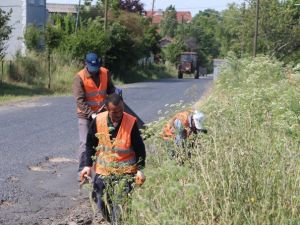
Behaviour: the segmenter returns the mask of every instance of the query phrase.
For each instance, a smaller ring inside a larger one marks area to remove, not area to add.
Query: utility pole
[[[151,23],[153,23],[153,19],[154,9],[155,0],[152,0],[152,4],[151,17]]]
[[[256,57],[257,47],[258,30],[258,26],[259,14],[259,4],[260,6],[259,0],[256,0],[256,13],[255,28],[254,42],[253,49],[253,57]]]
[[[108,31],[107,30],[107,26],[108,10],[108,0],[105,0],[104,5],[105,3],[104,8],[105,11],[104,12],[104,32]],[[106,58],[106,53],[104,53],[102,61],[104,66],[105,66]]]
[[[107,17],[108,11],[108,0],[105,0],[105,10],[104,15],[105,13],[104,18],[104,31],[108,30],[107,29],[107,19],[108,15]]]
[[[77,11],[76,19],[75,30],[75,34],[77,32],[79,20],[79,15],[81,3],[81,0],[79,0]]]
[[[245,45],[245,34],[243,33],[241,37],[241,55],[244,55]],[[242,4],[243,9],[242,12],[242,22],[244,25],[245,21],[245,17],[246,5],[245,0]]]

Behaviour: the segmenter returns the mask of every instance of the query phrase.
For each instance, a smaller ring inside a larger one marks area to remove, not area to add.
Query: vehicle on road
[[[195,79],[199,79],[200,74],[201,75],[203,76],[207,75],[207,69],[199,66],[199,61],[197,52],[183,52],[182,54],[181,52],[180,60],[178,68],[178,78],[181,79],[183,78],[183,74],[193,74]]]

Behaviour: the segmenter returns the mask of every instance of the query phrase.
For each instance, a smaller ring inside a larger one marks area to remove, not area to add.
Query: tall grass
[[[132,213],[126,224],[200,224],[211,225],[220,224],[224,225],[233,224],[300,224],[300,86],[300,73],[290,68],[284,67],[280,62],[264,57],[240,59],[229,59],[227,67],[223,71],[216,83],[211,95],[201,105],[201,110],[205,112],[207,119],[205,124],[209,131],[207,135],[202,135],[190,138],[194,143],[194,147],[189,149],[192,154],[192,158],[182,157],[184,164],[180,164],[175,160],[170,160],[167,155],[167,147],[156,134],[149,141],[150,147],[147,164],[145,171],[147,178],[145,185],[140,189],[136,189],[133,195]],[[160,123],[156,123],[145,132],[160,133]],[[178,154],[184,156],[186,152],[182,150]]]
[[[49,63],[48,56],[43,53],[36,53],[32,52],[25,56],[17,55],[10,65],[8,75],[8,80],[16,82],[23,82],[40,88],[44,88],[48,87],[50,82],[50,88],[52,92],[57,93],[69,93],[72,88],[72,83],[74,76],[81,66],[78,62],[71,59],[66,56],[55,54],[51,55],[50,60],[50,78],[49,75]]]

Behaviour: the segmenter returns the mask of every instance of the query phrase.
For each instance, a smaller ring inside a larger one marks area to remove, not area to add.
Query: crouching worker
[[[81,180],[86,176],[91,176],[92,169],[95,173],[93,188],[93,197],[104,218],[108,221],[113,223],[118,223],[130,205],[130,193],[134,185],[132,184],[140,185],[146,180],[141,170],[145,165],[145,160],[146,156],[145,147],[137,125],[136,118],[124,112],[124,105],[122,97],[114,92],[108,96],[105,102],[107,111],[97,115],[96,119],[92,121],[91,125],[88,132],[86,146],[86,164],[81,174]]]
[[[171,158],[178,158],[179,150],[183,150],[192,147],[190,142],[187,146],[186,140],[192,134],[197,134],[198,132],[207,133],[207,130],[203,128],[204,114],[198,111],[190,112],[192,111],[183,111],[185,112],[180,112],[173,116],[171,120],[163,127],[163,132],[162,137],[166,142],[168,150],[168,153]],[[183,152],[190,158],[190,151]],[[173,142],[176,145],[172,145]],[[175,147],[177,150],[176,152]]]

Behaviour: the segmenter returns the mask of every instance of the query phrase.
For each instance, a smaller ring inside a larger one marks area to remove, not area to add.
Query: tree
[[[41,44],[42,36],[42,32],[39,28],[34,25],[29,25],[28,27],[27,25],[24,36],[25,43],[27,50],[34,51],[40,51],[42,47]]]
[[[5,41],[8,40],[10,35],[12,31],[12,27],[8,25],[12,11],[11,9],[9,12],[6,12],[0,8],[0,59],[3,59],[5,55],[6,46],[5,45]]]
[[[180,55],[184,50],[185,52],[187,48],[186,46],[182,40],[175,40],[174,42],[169,44],[163,49],[163,53],[164,59],[168,61],[177,66],[179,62],[178,59]]]
[[[178,22],[177,24],[177,19],[176,15],[177,13],[174,6],[170,5],[171,6],[167,7],[163,15],[163,18],[160,24],[160,30],[161,34],[163,37],[168,36],[172,38],[175,36],[177,28]]]
[[[258,53],[267,54],[278,58],[287,62],[298,55],[300,51],[300,46],[299,42],[300,38],[300,7],[295,6],[296,0],[281,1],[279,0],[260,0],[260,10],[258,32]],[[256,0],[247,0],[248,4],[239,6],[237,5],[232,5],[221,14],[223,18],[220,24],[220,33],[217,35],[221,43],[221,51],[224,56],[229,51],[234,51],[239,57],[245,54],[252,55],[253,44]]]
[[[107,32],[103,32],[103,26],[102,22],[98,18],[94,20],[88,20],[86,26],[80,28],[76,34],[74,33],[70,35],[65,35],[62,40],[59,47],[58,51],[64,54],[68,53],[73,59],[83,60],[86,53],[92,51],[100,55],[104,55],[106,51],[110,48],[109,36]]]
[[[58,48],[60,43],[62,39],[62,32],[58,27],[54,26],[49,23],[48,23],[45,30],[44,34],[45,42],[46,49],[49,54],[51,54],[52,53],[54,49]]]

